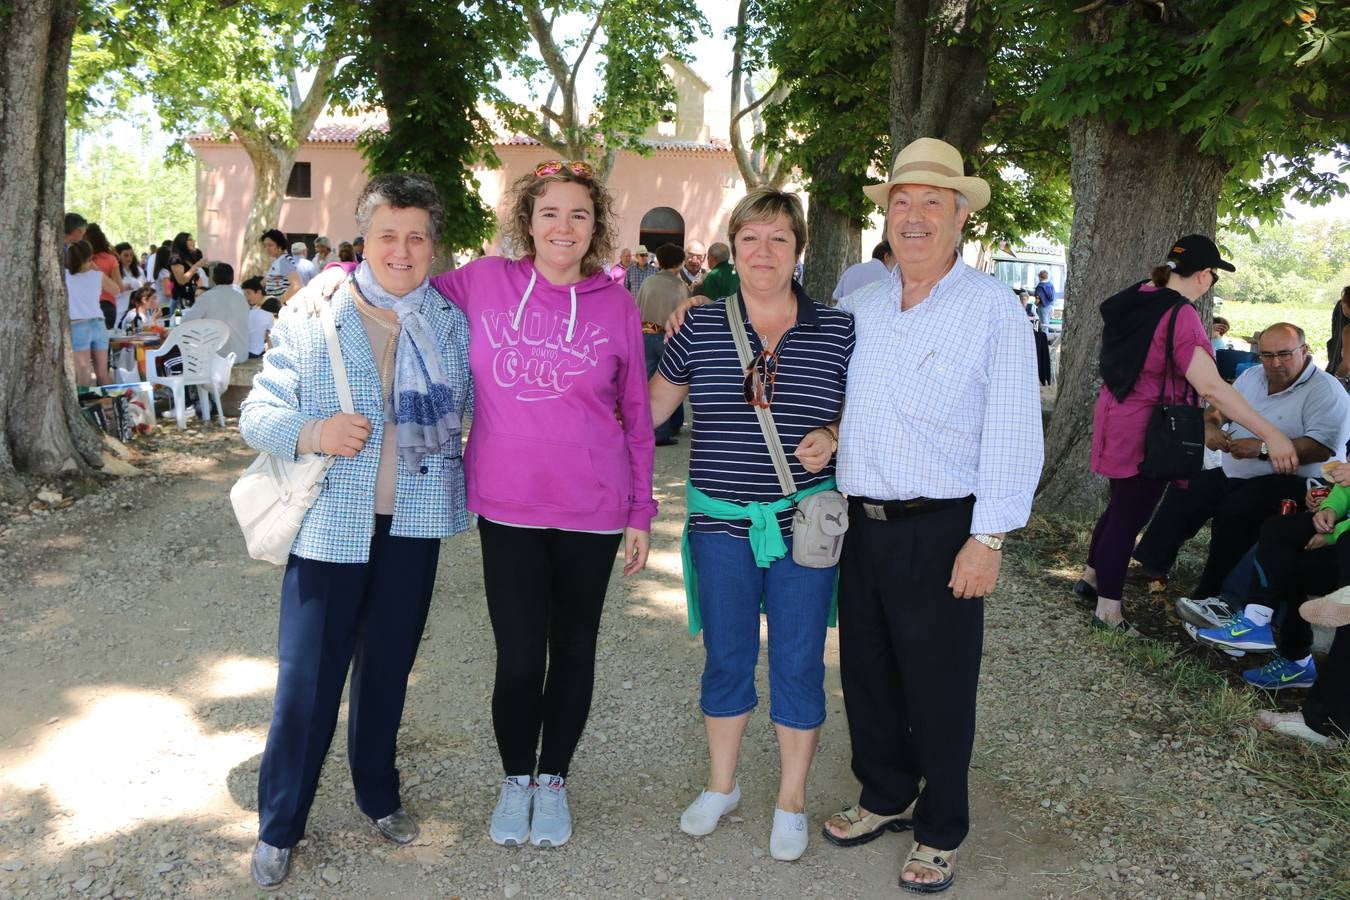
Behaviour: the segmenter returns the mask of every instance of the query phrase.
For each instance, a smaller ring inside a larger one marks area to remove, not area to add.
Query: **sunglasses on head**
[[[595,172],[592,166],[583,161],[551,160],[539,164],[534,171],[536,177],[545,177],[555,175],[565,169],[578,177],[589,179],[594,178]]]

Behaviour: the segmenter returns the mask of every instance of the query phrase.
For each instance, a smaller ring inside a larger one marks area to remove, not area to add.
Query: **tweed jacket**
[[[330,301],[355,408],[373,427],[364,448],[354,457],[338,457],[329,470],[320,497],[307,514],[291,552],[306,559],[340,563],[367,563],[374,529],[375,486],[385,423],[385,402],[376,361],[349,286],[345,284]],[[300,431],[309,420],[326,418],[341,411],[320,318],[297,309],[285,308],[271,334],[274,347],[264,357],[264,365],[240,411],[240,433],[250,446],[284,458],[295,458]],[[391,536],[440,539],[467,530],[469,524],[460,441],[440,453],[425,457],[419,471],[412,471],[400,456],[397,462],[397,484]],[[468,362],[469,325],[464,314],[430,287],[420,310],[435,337],[460,416],[471,408],[472,392]]]

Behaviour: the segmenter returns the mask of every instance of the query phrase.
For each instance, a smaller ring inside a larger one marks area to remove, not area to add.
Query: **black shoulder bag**
[[[1183,480],[1196,477],[1203,469],[1205,444],[1204,411],[1198,404],[1198,396],[1188,382],[1180,404],[1167,404],[1166,393],[1169,381],[1175,389],[1176,371],[1173,355],[1174,330],[1181,303],[1172,308],[1165,346],[1165,369],[1157,406],[1152,415],[1145,431],[1144,456],[1138,472],[1145,477],[1167,480]]]

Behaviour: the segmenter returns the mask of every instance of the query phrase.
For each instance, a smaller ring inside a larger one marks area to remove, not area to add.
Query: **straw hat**
[[[974,212],[986,206],[990,198],[990,190],[987,182],[982,178],[965,176],[961,155],[957,149],[944,141],[932,138],[919,138],[906,146],[896,155],[888,182],[863,188],[866,196],[884,209],[888,206],[890,188],[900,184],[921,184],[951,189],[966,197],[970,211]]]

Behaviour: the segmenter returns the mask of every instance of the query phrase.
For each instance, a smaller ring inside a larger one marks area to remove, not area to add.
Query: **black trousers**
[[[542,773],[565,776],[588,717],[593,691],[596,643],[608,582],[622,536],[502,525],[480,518],[479,524],[488,608],[497,647],[496,678],[492,702],[493,724],[506,776]]]
[[[1308,597],[1324,595],[1350,582],[1350,540],[1341,541],[1331,546],[1315,550],[1305,550],[1306,543],[1316,532],[1312,522],[1312,512],[1269,518],[1261,528],[1256,561],[1247,601],[1276,609],[1287,608],[1277,635],[1277,650],[1285,659],[1298,660],[1310,654],[1313,641],[1312,627],[1298,613],[1298,609]]]
[[[1328,655],[1318,672],[1318,678],[1308,694],[1303,707],[1304,720],[1312,729],[1326,735],[1350,740],[1350,625],[1338,627]],[[1350,577],[1343,577],[1343,581],[1350,582]]]
[[[1278,514],[1281,499],[1293,499],[1302,510],[1306,479],[1298,475],[1270,475],[1245,479],[1229,479],[1221,469],[1210,469],[1191,479],[1186,489],[1170,486],[1133,554],[1146,570],[1158,574],[1170,572],[1181,546],[1198,532],[1207,521],[1211,524],[1211,538],[1205,568],[1192,596],[1207,597],[1219,595],[1225,577],[1257,541],[1263,521]]]
[[[923,844],[947,851],[959,847],[969,830],[968,773],[975,731],[976,695],[982,649],[984,600],[955,598],[948,586],[956,555],[969,537],[972,508],[969,504],[893,521],[867,519],[857,501],[851,503],[850,522],[840,566],[839,613],[840,667],[852,747],[852,769],[861,784],[860,804],[869,811],[888,815],[904,811],[916,798],[915,837]]]
[[[440,540],[390,536],[391,516],[377,516],[368,563],[340,564],[290,557],[283,579],[278,643],[279,669],[272,719],[259,775],[259,839],[278,847],[291,847],[301,839],[335,728],[349,665],[352,671],[348,716],[348,756],[358,807],[372,819],[387,816],[401,806],[395,752],[409,676],[420,644],[434,584]]]

